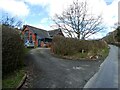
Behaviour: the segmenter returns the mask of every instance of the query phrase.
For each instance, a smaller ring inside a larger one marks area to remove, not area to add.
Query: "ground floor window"
[[[30,43],[34,42],[32,40],[32,34],[30,34]]]

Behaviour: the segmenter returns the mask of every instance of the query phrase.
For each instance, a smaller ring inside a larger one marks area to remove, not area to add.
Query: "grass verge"
[[[26,55],[30,50],[34,49],[32,48],[24,48],[24,51]]]
[[[101,53],[102,53],[102,58],[106,58],[108,56],[109,52],[109,48],[104,48]]]
[[[22,79],[25,74],[25,72],[22,68],[21,70],[17,70],[14,72],[8,75],[4,78],[3,78],[2,82],[2,86],[3,90],[5,88],[16,88],[18,86]]]
[[[107,47],[104,48],[97,51],[92,51],[88,53],[89,52],[80,53],[76,53],[72,55],[68,55],[66,56],[54,54],[54,56],[55,56],[59,58],[67,59],[74,60],[99,60],[97,59],[103,60],[108,56],[109,52],[109,48]],[[94,56],[95,55],[99,57],[97,58],[90,59],[90,56]],[[90,54],[90,55],[89,56],[89,54]]]
[[[103,60],[106,55],[107,54],[108,56],[108,52],[106,51],[110,51],[108,49],[108,44],[103,40],[81,40],[70,38],[58,37],[54,37],[52,43],[51,51],[55,54],[62,56],[63,58],[75,60],[77,59],[78,60],[84,59],[89,60],[95,60],[103,58]]]
[[[120,42],[115,42],[117,43],[109,43],[111,44],[119,47],[120,49]]]

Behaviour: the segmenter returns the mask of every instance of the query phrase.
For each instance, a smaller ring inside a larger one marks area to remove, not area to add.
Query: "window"
[[[30,43],[32,43],[32,34],[30,34]]]
[[[29,37],[29,31],[27,31],[29,30],[25,31],[24,36],[24,41],[26,41]]]

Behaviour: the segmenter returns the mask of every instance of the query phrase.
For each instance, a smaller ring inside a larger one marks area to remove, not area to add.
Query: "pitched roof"
[[[50,36],[58,35],[58,34],[62,33],[61,29],[54,29],[56,30],[52,30],[48,31]]]
[[[49,35],[48,31],[41,29],[28,25],[27,26],[29,29],[30,30],[34,33],[36,33],[37,34],[39,38],[51,38]]]
[[[53,36],[60,34],[64,36],[61,30],[62,29],[57,29],[48,31],[41,29],[28,25],[24,25],[23,27],[23,31],[27,26],[28,29],[34,33],[36,33],[38,38],[42,39],[43,38],[48,38],[52,39]]]

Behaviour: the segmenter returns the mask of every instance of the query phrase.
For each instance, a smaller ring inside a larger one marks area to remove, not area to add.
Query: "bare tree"
[[[18,28],[19,27],[20,29],[22,25],[22,21],[19,20],[15,17],[11,17],[7,15],[6,15],[2,16],[2,17],[0,21],[1,24],[4,25],[11,27]]]
[[[91,15],[88,11],[87,2],[78,2],[78,0],[77,1],[73,1],[73,4],[69,6],[66,10],[63,11],[61,15],[56,14],[53,20],[57,25],[60,29],[61,29],[70,37],[75,37],[76,34],[78,39],[83,39],[87,38],[92,35],[102,30],[103,29],[102,24],[102,19],[101,15],[97,16],[95,16],[95,15],[91,13]]]

